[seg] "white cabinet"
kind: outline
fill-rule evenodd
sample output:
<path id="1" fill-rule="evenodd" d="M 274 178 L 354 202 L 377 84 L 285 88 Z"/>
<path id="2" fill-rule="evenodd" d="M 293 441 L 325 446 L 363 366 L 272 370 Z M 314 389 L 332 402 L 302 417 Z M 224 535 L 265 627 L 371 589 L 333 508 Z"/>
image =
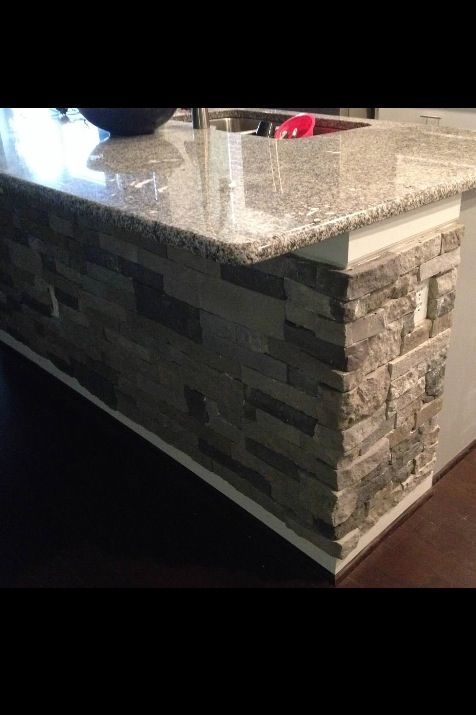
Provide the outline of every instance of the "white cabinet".
<path id="1" fill-rule="evenodd" d="M 476 130 L 476 108 L 379 108 L 377 111 L 377 119 L 402 122 L 421 123 L 436 126 L 446 126 L 456 128 Z"/>

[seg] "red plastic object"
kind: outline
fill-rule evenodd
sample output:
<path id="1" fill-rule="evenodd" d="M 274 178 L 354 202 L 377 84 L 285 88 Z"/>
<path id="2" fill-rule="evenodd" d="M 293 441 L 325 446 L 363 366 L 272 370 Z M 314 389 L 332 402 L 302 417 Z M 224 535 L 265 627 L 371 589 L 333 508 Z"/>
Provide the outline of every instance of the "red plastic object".
<path id="1" fill-rule="evenodd" d="M 289 139 L 296 138 L 304 138 L 313 137 L 316 120 L 311 114 L 300 114 L 291 118 L 278 127 L 275 132 L 275 139 L 287 138 Z M 286 132 L 288 133 L 284 136 L 281 136 Z"/>

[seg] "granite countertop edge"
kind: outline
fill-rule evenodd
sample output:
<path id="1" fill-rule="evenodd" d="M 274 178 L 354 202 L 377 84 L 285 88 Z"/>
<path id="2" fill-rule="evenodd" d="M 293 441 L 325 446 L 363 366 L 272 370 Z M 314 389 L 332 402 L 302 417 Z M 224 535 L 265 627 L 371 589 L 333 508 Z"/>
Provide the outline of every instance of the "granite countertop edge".
<path id="1" fill-rule="evenodd" d="M 83 223 L 101 224 L 103 232 L 114 230 L 144 235 L 162 245 L 171 246 L 189 251 L 196 255 L 222 263 L 250 265 L 270 260 L 316 244 L 347 232 L 368 226 L 476 188 L 476 167 L 470 166 L 464 173 L 423 189 L 409 189 L 407 194 L 366 208 L 333 218 L 279 232 L 270 231 L 269 236 L 243 236 L 238 232 L 233 242 L 221 241 L 219 237 L 168 224 L 155 218 L 147 218 L 123 207 L 102 203 L 0 170 L 0 193 L 4 189 L 25 192 L 34 199 L 46 202 L 52 210 L 69 217 L 81 215 Z M 328 123 L 343 124 L 350 122 L 363 122 L 378 130 L 390 127 L 402 127 L 400 123 L 321 115 Z M 217 109 L 212 112 L 217 118 L 225 112 L 233 111 L 237 114 L 245 110 L 235 109 L 231 110 Z M 271 114 L 277 110 L 247 109 L 247 113 Z M 177 117 L 175 121 L 183 121 L 183 117 Z M 365 131 L 357 128 L 350 132 Z M 296 112 L 281 112 L 292 115 Z"/>
<path id="2" fill-rule="evenodd" d="M 101 225 L 103 232 L 107 233 L 107 229 L 143 235 L 163 246 L 171 246 L 188 251 L 201 257 L 222 263 L 240 265 L 252 265 L 288 254 L 354 230 L 368 226 L 476 188 L 476 176 L 452 182 L 394 200 L 317 226 L 310 225 L 281 234 L 270 235 L 269 242 L 263 245 L 262 241 L 254 242 L 245 237 L 242 243 L 224 244 L 215 239 L 153 220 L 147 220 L 117 207 L 109 206 L 81 197 L 6 174 L 0 174 L 0 188 L 26 192 L 34 199 L 44 200 L 60 216 L 70 218 L 81 214 L 84 224 Z"/>

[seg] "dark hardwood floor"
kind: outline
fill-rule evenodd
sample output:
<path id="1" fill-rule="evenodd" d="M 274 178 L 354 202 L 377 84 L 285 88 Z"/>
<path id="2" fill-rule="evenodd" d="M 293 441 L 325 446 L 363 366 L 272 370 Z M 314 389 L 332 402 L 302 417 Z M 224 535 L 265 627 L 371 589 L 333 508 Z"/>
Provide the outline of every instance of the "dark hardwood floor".
<path id="1" fill-rule="evenodd" d="M 327 576 L 318 566 L 210 487 L 11 350 L 0 345 L 0 586 L 22 588 L 120 587 L 135 588 L 330 588 Z M 339 584 L 337 588 L 451 588 L 476 586 L 476 451 L 471 452 L 436 485 L 433 496 L 404 523 L 394 530 Z"/>

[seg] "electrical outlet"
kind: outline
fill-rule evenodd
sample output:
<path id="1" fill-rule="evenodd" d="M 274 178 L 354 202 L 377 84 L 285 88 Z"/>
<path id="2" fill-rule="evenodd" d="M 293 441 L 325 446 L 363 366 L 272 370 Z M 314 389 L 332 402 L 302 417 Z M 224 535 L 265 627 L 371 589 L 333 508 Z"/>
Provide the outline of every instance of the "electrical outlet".
<path id="1" fill-rule="evenodd" d="M 427 317 L 428 309 L 429 287 L 429 280 L 428 280 L 416 287 L 416 300 L 415 321 L 415 325 L 422 323 Z"/>

